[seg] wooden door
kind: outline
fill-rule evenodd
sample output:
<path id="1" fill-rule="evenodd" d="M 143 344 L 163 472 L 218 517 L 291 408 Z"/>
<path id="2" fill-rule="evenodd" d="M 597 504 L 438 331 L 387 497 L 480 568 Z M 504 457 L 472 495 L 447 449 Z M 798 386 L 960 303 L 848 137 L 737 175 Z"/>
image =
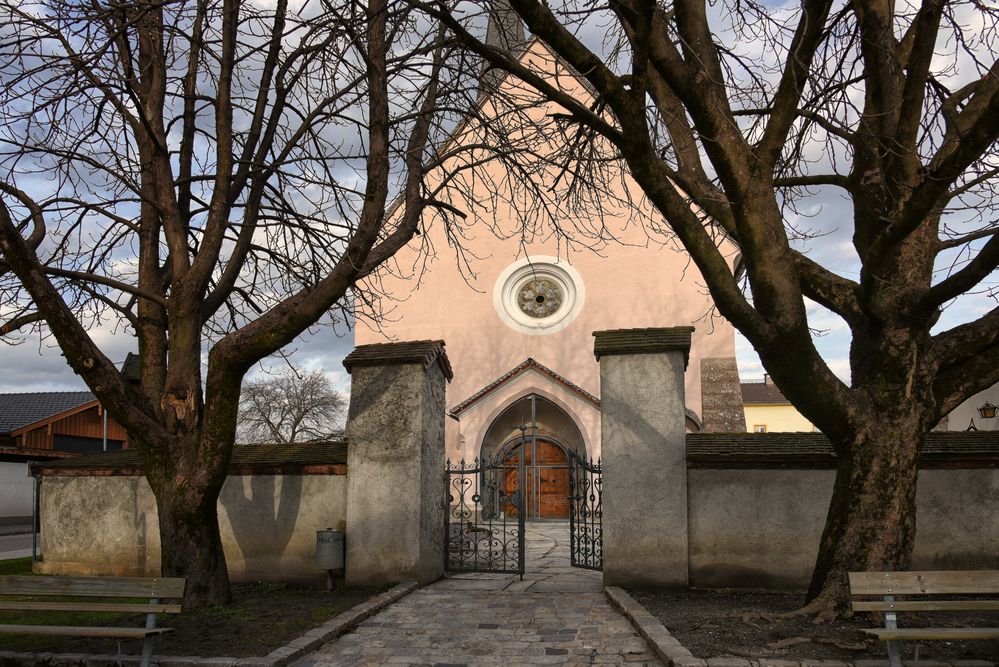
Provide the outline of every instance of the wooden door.
<path id="1" fill-rule="evenodd" d="M 548 442 L 538 442 L 536 450 L 535 463 L 537 467 L 538 493 L 538 515 L 542 518 L 568 518 L 569 514 L 568 498 L 569 486 L 568 462 L 564 451 L 556 445 Z"/>
<path id="2" fill-rule="evenodd" d="M 503 474 L 505 482 L 505 487 L 504 492 L 510 498 L 516 498 L 520 486 L 519 471 L 519 455 L 510 456 L 504 463 L 504 467 Z M 518 517 L 518 508 L 512 503 L 504 503 L 502 509 L 506 516 L 513 518 Z M 524 489 L 524 497 L 527 501 L 527 489 Z M 529 511 L 525 516 L 528 518 L 532 517 Z M 526 477 L 530 478 L 529 473 Z"/>
<path id="3" fill-rule="evenodd" d="M 569 473 L 568 468 L 540 468 L 538 472 L 540 477 L 540 486 L 539 515 L 543 518 L 569 518 L 568 496 L 569 492 Z"/>
<path id="4" fill-rule="evenodd" d="M 515 494 L 520 484 L 524 483 L 525 518 L 569 518 L 569 477 L 568 462 L 565 452 L 557 445 L 544 441 L 538 441 L 533 452 L 529 442 L 524 448 L 525 460 L 525 478 L 522 483 L 519 477 L 519 451 L 505 460 L 505 490 L 511 496 Z M 503 510 L 509 517 L 517 517 L 517 508 L 509 504 L 504 504 Z"/>

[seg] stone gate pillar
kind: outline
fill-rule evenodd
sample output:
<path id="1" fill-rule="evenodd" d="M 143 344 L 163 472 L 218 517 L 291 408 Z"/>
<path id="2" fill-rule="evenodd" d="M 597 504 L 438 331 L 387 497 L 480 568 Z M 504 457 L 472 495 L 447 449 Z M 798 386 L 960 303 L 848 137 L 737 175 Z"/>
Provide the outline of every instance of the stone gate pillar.
<path id="1" fill-rule="evenodd" d="M 604 585 L 639 585 L 660 588 L 679 588 L 688 586 L 687 489 L 685 434 L 684 373 L 687 363 L 693 326 L 603 331 L 595 332 L 594 352 L 600 365 L 602 486 Z"/>
<path id="2" fill-rule="evenodd" d="M 351 391 L 347 422 L 348 458 L 345 577 L 347 585 L 365 585 L 413 580 L 426 584 L 443 576 L 444 559 L 445 382 L 452 379 L 452 371 L 444 351 L 444 341 L 421 341 L 357 346 L 342 362 L 351 375 Z"/>

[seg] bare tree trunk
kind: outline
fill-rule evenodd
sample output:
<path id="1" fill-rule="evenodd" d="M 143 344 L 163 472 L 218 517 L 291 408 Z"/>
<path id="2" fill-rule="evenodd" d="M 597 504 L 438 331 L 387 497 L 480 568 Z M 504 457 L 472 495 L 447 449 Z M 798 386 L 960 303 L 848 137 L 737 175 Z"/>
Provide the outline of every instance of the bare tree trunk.
<path id="1" fill-rule="evenodd" d="M 936 420 L 933 380 L 937 369 L 929 350 L 929 337 L 905 322 L 896 321 L 875 326 L 855 328 L 851 352 L 854 390 L 867 398 L 856 403 L 846 414 L 846 423 L 827 423 L 820 425 L 834 443 L 837 456 L 836 479 L 804 610 L 822 621 L 849 614 L 848 571 L 893 571 L 909 569 L 916 530 L 916 496 L 919 456 L 929 431 Z M 879 310 L 897 315 L 903 304 L 892 304 L 886 299 Z"/>
<path id="2" fill-rule="evenodd" d="M 903 424 L 893 415 L 886 415 L 886 419 L 840 448 L 834 488 L 808 593 L 806 611 L 815 614 L 818 620 L 827 620 L 848 611 L 849 593 L 846 574 L 850 571 L 895 571 L 909 568 L 916 527 L 915 504 L 918 456 L 925 438 L 920 425 L 911 420 Z"/>
<path id="3" fill-rule="evenodd" d="M 228 603 L 231 599 L 226 562 L 217 519 L 217 498 L 228 473 L 229 455 L 208 432 L 200 429 L 169 441 L 134 440 L 142 458 L 145 474 L 156 499 L 159 523 L 161 570 L 163 576 L 182 576 L 188 578 L 184 601 L 186 606 L 195 607 Z M 204 410 L 205 417 L 210 417 L 210 410 Z"/>
<path id="4" fill-rule="evenodd" d="M 163 576 L 187 576 L 187 586 L 184 600 L 186 605 L 193 607 L 228 603 L 231 599 L 226 561 L 220 535 L 216 507 L 217 492 L 207 493 L 180 484 L 176 489 L 168 485 L 161 488 L 157 498 L 161 545 L 161 568 Z"/>

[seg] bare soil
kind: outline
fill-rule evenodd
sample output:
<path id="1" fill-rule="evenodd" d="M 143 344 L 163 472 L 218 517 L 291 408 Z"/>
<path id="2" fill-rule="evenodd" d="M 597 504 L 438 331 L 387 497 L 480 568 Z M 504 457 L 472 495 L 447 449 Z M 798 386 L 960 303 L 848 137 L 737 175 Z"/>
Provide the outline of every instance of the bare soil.
<path id="1" fill-rule="evenodd" d="M 781 616 L 802 606 L 804 597 L 798 594 L 751 591 L 693 589 L 682 593 L 659 593 L 628 591 L 632 596 L 661 621 L 672 634 L 698 658 L 724 657 L 790 659 L 860 660 L 887 657 L 885 644 L 863 633 L 862 628 L 883 627 L 883 622 L 872 615 L 857 615 L 850 619 L 820 625 L 803 616 Z M 946 661 L 977 659 L 999 661 L 999 640 L 955 642 L 936 641 L 919 643 L 919 660 Z M 981 612 L 970 614 L 938 613 L 904 613 L 899 615 L 899 627 L 999 627 L 999 613 Z M 916 642 L 901 642 L 902 659 L 912 659 Z"/>
<path id="2" fill-rule="evenodd" d="M 382 592 L 385 588 L 345 588 L 338 582 L 337 588 L 333 591 L 271 583 L 237 584 L 233 586 L 233 604 L 185 611 L 180 614 L 160 614 L 157 625 L 175 630 L 156 639 L 154 654 L 211 657 L 236 657 L 263 656 L 348 609 Z M 29 635 L 0 635 L 0 650 L 22 652 L 42 652 L 116 655 L 141 653 L 142 640 L 119 640 Z M 144 627 L 145 614 L 0 611 L 0 624 L 44 624 L 59 625 Z M 12 567 L 13 561 L 7 561 L 0 568 L 0 574 L 29 574 Z"/>

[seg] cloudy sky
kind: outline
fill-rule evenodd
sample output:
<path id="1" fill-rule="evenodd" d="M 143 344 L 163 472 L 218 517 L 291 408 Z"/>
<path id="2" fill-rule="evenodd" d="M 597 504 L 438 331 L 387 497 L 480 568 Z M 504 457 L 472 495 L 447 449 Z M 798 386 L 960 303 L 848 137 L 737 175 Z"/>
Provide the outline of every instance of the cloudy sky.
<path id="1" fill-rule="evenodd" d="M 813 238 L 801 244 L 816 261 L 847 278 L 857 279 L 859 263 L 851 243 L 852 226 L 850 220 L 852 214 L 849 202 L 837 191 L 821 191 L 802 208 L 800 218 L 791 222 L 810 231 Z M 83 390 L 85 386 L 69 367 L 52 339 L 42 341 L 30 336 L 14 347 L 0 341 L 0 392 Z M 301 369 L 323 369 L 341 390 L 349 390 L 349 379 L 340 362 L 353 346 L 352 333 L 338 336 L 328 328 L 322 328 L 297 341 L 288 350 L 291 362 Z M 809 304 L 809 321 L 816 333 L 816 345 L 833 370 L 845 381 L 849 381 L 848 347 L 849 333 L 845 323 L 833 314 L 814 304 Z M 964 296 L 950 305 L 936 328 L 942 330 L 977 317 L 995 307 L 999 284 L 994 275 L 978 293 Z M 94 334 L 105 353 L 114 361 L 121 362 L 129 351 L 135 351 L 134 341 L 124 334 L 101 330 Z M 737 352 L 741 374 L 744 379 L 757 379 L 763 376 L 763 369 L 751 347 L 741 336 L 737 336 Z M 603 36 L 602 30 L 588 36 L 596 45 Z M 760 49 L 760 45 L 744 45 L 748 49 Z M 941 278 L 948 268 L 941 265 Z M 682 323 L 664 322 L 663 327 Z M 273 360 L 273 365 L 282 365 L 282 360 Z M 823 162 L 822 155 L 816 155 L 817 162 Z"/>
<path id="2" fill-rule="evenodd" d="M 81 378 L 69 367 L 53 338 L 40 342 L 35 336 L 18 345 L 11 346 L 0 343 L 0 393 L 88 390 Z M 339 338 L 330 328 L 323 328 L 308 336 L 300 339 L 288 348 L 289 358 L 296 367 L 303 370 L 322 369 L 329 375 L 339 390 L 349 391 L 349 378 L 342 365 L 342 359 L 353 347 L 352 333 Z M 105 354 L 113 361 L 120 364 L 129 351 L 135 352 L 137 348 L 133 338 L 123 334 L 115 335 L 102 331 L 94 334 Z M 282 359 L 271 359 L 267 363 L 276 367 L 286 364 Z M 251 374 L 260 371 L 256 367 Z"/>

